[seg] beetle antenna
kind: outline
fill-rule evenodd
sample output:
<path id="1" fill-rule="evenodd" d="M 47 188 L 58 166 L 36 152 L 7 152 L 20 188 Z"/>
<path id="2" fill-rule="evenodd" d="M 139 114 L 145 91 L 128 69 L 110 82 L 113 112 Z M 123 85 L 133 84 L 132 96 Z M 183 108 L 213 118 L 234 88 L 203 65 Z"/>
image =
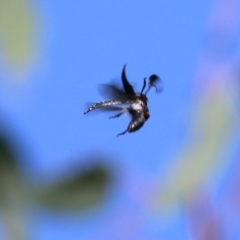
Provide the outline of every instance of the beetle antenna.
<path id="1" fill-rule="evenodd" d="M 146 78 L 144 78 L 143 86 L 141 91 L 141 95 L 143 92 L 146 87 Z"/>
<path id="2" fill-rule="evenodd" d="M 153 83 L 159 82 L 157 81 L 161 81 L 161 79 L 155 74 L 154 74 L 150 76 L 149 79 L 148 84 L 148 88 L 146 92 L 145 91 L 145 95 L 147 94 L 151 87 L 154 87 L 156 90 L 156 92 L 161 92 L 162 90 L 163 89 L 158 89 L 156 85 Z"/>

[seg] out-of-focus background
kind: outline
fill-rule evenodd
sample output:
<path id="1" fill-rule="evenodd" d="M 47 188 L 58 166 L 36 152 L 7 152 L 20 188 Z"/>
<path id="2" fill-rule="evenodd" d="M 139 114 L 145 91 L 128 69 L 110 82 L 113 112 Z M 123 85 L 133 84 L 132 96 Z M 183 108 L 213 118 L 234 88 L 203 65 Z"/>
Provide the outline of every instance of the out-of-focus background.
<path id="1" fill-rule="evenodd" d="M 239 191 L 240 177 L 240 130 L 239 126 L 240 94 L 240 0 L 150 1 L 84 1 L 54 1 L 0 0 L 0 239 L 7 240 L 66 240 L 116 239 L 123 240 L 183 240 L 236 240 L 240 239 L 240 195 Z M 109 120 L 109 114 L 83 114 L 85 103 L 103 100 L 97 90 L 98 84 L 120 79 L 123 64 L 127 64 L 126 74 L 136 89 L 141 90 L 143 78 L 155 73 L 161 76 L 165 89 L 160 95 L 151 90 L 148 95 L 151 117 L 140 131 L 116 138 L 117 134 L 125 130 L 130 120 L 126 117 Z"/>

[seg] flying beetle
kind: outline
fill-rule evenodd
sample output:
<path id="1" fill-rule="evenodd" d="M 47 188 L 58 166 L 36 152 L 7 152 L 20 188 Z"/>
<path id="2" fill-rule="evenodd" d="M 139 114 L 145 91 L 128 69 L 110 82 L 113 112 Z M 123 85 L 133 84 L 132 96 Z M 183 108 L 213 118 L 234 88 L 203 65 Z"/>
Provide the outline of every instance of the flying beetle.
<path id="1" fill-rule="evenodd" d="M 157 92 L 161 92 L 163 89 L 163 87 L 157 88 L 156 84 L 162 80 L 155 74 L 151 75 L 148 80 L 148 88 L 144 93 L 147 83 L 146 78 L 144 78 L 143 83 L 142 89 L 140 93 L 135 92 L 132 86 L 129 82 L 126 75 L 126 65 L 124 65 L 121 73 L 122 89 L 115 84 L 104 84 L 100 85 L 100 92 L 105 96 L 110 98 L 110 100 L 102 101 L 93 104 L 83 113 L 86 114 L 96 109 L 108 111 L 119 111 L 119 113 L 109 118 L 114 118 L 118 117 L 127 112 L 131 116 L 131 121 L 129 124 L 127 129 L 123 132 L 117 135 L 118 136 L 125 134 L 127 132 L 133 132 L 139 130 L 144 124 L 150 116 L 148 107 L 147 105 L 148 101 L 147 94 L 151 87 L 155 88 Z M 122 105 L 128 106 L 126 107 L 120 106 Z"/>

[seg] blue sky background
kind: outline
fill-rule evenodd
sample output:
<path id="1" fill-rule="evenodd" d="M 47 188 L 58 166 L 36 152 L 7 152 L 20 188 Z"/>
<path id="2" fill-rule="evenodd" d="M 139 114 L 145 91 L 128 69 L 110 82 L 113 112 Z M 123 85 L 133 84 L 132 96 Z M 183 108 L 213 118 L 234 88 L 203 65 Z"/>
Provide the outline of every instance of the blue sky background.
<path id="1" fill-rule="evenodd" d="M 235 81 L 239 64 L 239 34 L 235 18 L 225 21 L 231 15 L 228 6 L 240 6 L 237 1 L 169 1 L 98 1 L 93 3 L 74 0 L 69 2 L 60 0 L 35 2 L 29 7 L 35 25 L 34 59 L 30 63 L 23 78 L 16 79 L 2 66 L 0 105 L 6 121 L 10 121 L 24 138 L 25 143 L 30 150 L 31 160 L 23 163 L 23 168 L 27 177 L 38 182 L 47 182 L 71 170 L 76 164 L 91 166 L 92 163 L 70 161 L 77 156 L 96 151 L 114 157 L 109 160 L 109 164 L 117 169 L 117 183 L 112 186 L 104 201 L 91 210 L 64 214 L 44 209 L 37 209 L 30 218 L 31 234 L 38 240 L 85 239 L 204 239 L 196 237 L 202 226 L 197 230 L 191 227 L 191 217 L 188 210 L 199 203 L 186 203 L 180 198 L 176 197 L 176 203 L 170 206 L 170 212 L 163 203 L 163 210 L 155 209 L 152 204 L 169 179 L 174 178 L 174 171 L 169 170 L 184 153 L 189 150 L 198 137 L 198 132 L 191 135 L 191 131 L 196 128 L 192 122 L 201 102 L 208 102 L 208 93 L 212 91 L 216 95 L 224 89 L 231 89 L 222 95 L 231 100 L 231 109 L 235 109 L 238 101 L 237 94 L 232 89 L 237 89 Z M 127 64 L 127 76 L 137 89 L 141 90 L 143 78 L 155 73 L 162 77 L 165 89 L 160 95 L 151 90 L 148 96 L 151 116 L 142 129 L 137 132 L 119 137 L 115 136 L 126 128 L 130 120 L 126 117 L 109 120 L 110 113 L 83 115 L 86 102 L 93 102 L 102 100 L 97 90 L 98 84 L 106 83 L 114 79 L 120 79 L 123 64 Z M 216 148 L 219 168 L 208 168 L 210 190 L 199 191 L 201 196 L 209 196 L 199 204 L 210 208 L 218 203 L 217 196 L 224 194 L 223 188 L 227 188 L 229 179 L 237 164 L 239 136 L 239 128 L 234 125 L 235 133 L 227 134 L 225 148 Z M 229 229 L 229 222 L 220 220 L 229 239 L 237 239 L 237 229 Z M 219 14 L 224 8 L 227 13 L 219 21 Z M 221 214 L 225 216 L 229 210 L 222 210 Z M 191 172 L 183 172 L 184 176 L 191 175 Z M 230 99 L 234 92 L 236 97 Z M 231 82 L 230 86 L 225 82 Z M 189 182 L 193 181 L 189 176 Z"/>
<path id="2" fill-rule="evenodd" d="M 212 4 L 203 7 L 201 3 L 186 6 L 173 6 L 169 3 L 139 3 L 139 6 L 125 2 L 99 2 L 98 5 L 74 3 L 70 4 L 59 1 L 53 5 L 46 5 L 43 32 L 49 34 L 44 35 L 44 43 L 42 53 L 41 71 L 37 72 L 33 89 L 35 94 L 31 98 L 31 114 L 34 119 L 29 119 L 33 125 L 33 134 L 37 134 L 37 138 L 45 140 L 39 142 L 38 147 L 41 159 L 52 159 L 51 164 L 55 167 L 54 158 L 58 163 L 60 158 L 79 151 L 79 146 L 83 149 L 95 147 L 114 149 L 114 153 L 121 155 L 125 152 L 126 146 L 146 146 L 139 149 L 139 155 L 135 156 L 136 148 L 129 147 L 125 156 L 135 159 L 139 156 L 143 155 L 152 159 L 153 155 L 158 165 L 165 144 L 169 145 L 176 135 L 176 128 L 179 124 L 175 119 L 184 121 L 192 86 L 191 82 L 204 37 L 206 18 Z M 126 128 L 129 119 L 125 118 L 109 121 L 107 115 L 91 116 L 82 116 L 85 106 L 85 102 L 102 100 L 97 91 L 97 85 L 119 77 L 124 63 L 128 63 L 127 72 L 130 80 L 135 83 L 137 87 L 141 90 L 143 77 L 148 76 L 153 73 L 160 74 L 166 87 L 162 95 L 149 94 L 151 115 L 151 119 L 141 131 L 122 138 L 115 138 L 116 134 Z M 165 140 L 154 144 L 146 144 L 156 138 Z M 149 164 L 143 159 L 143 164 Z M 27 122 L 27 127 L 31 124 Z"/>

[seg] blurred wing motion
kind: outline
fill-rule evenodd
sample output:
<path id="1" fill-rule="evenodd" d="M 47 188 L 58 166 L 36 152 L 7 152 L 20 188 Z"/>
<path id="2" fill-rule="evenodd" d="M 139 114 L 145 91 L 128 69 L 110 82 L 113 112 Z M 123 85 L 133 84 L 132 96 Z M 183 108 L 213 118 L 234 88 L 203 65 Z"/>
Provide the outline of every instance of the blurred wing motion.
<path id="1" fill-rule="evenodd" d="M 113 83 L 111 84 L 101 84 L 99 87 L 99 91 L 101 95 L 108 98 L 112 98 L 114 100 L 110 100 L 98 102 L 89 107 L 84 113 L 85 114 L 89 112 L 98 108 L 100 108 L 113 105 L 126 104 L 130 104 L 134 102 L 137 96 L 133 89 L 133 88 L 129 82 L 128 82 L 125 71 L 126 65 L 124 65 L 122 72 L 121 79 L 122 77 L 123 91 L 118 85 Z"/>
<path id="2" fill-rule="evenodd" d="M 124 91 L 118 86 L 114 83 L 111 83 L 107 84 L 103 84 L 99 85 L 98 89 L 100 94 L 101 95 L 105 98 L 114 99 L 125 99 L 127 100 L 128 98 Z"/>

